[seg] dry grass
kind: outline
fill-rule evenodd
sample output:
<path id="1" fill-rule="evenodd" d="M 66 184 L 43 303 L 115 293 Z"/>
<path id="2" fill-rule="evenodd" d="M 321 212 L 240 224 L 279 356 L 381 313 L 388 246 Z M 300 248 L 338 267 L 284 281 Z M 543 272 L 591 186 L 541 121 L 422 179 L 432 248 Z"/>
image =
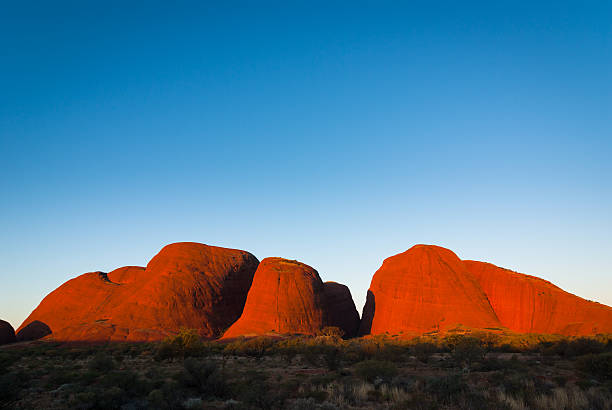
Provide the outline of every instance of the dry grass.
<path id="1" fill-rule="evenodd" d="M 42 343 L 0 350 L 0 408 L 117 408 L 127 403 L 144 403 L 141 408 L 183 408 L 187 405 L 208 408 L 305 408 L 319 409 L 346 408 L 359 409 L 424 408 L 465 409 L 477 408 L 540 409 L 612 409 L 612 385 L 604 372 L 592 373 L 579 365 L 584 357 L 545 353 L 533 349 L 520 353 L 490 353 L 485 357 L 475 355 L 468 373 L 463 371 L 465 361 L 443 347 L 434 350 L 420 337 L 417 350 L 409 342 L 376 338 L 344 340 L 327 336 L 279 340 L 239 340 L 232 344 L 199 343 L 183 336 L 185 342 L 137 345 L 66 346 Z M 561 351 L 591 346 L 584 341 L 546 346 Z M 337 367 L 331 368 L 325 358 L 330 346 L 339 351 Z M 610 353 L 590 354 L 596 359 Z M 159 354 L 160 349 L 168 349 L 163 356 Z M 426 356 L 424 360 L 416 358 L 416 354 Z"/>

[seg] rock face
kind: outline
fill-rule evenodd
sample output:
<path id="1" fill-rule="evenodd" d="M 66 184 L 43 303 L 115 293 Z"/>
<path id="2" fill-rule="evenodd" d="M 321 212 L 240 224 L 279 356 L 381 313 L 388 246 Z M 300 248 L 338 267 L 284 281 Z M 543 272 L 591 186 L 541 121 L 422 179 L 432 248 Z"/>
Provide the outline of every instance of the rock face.
<path id="1" fill-rule="evenodd" d="M 428 245 L 417 245 L 407 251 L 387 259 L 373 277 L 364 308 L 360 328 L 360 334 L 400 333 L 419 334 L 435 331 L 444 332 L 458 325 L 470 328 L 505 328 L 518 333 L 542 333 L 568 335 L 588 335 L 612 332 L 612 308 L 580 298 L 564 291 L 551 283 L 533 276 L 518 273 L 484 262 L 461 260 L 451 251 L 440 247 Z"/>
<path id="2" fill-rule="evenodd" d="M 34 320 L 26 326 L 22 328 L 17 332 L 16 337 L 17 341 L 26 341 L 37 340 L 42 338 L 52 333 L 48 325 L 44 323 L 37 320 Z"/>
<path id="3" fill-rule="evenodd" d="M 324 282 L 324 290 L 328 313 L 329 325 L 338 327 L 344 331 L 346 337 L 352 337 L 356 336 L 359 328 L 360 318 L 348 287 L 344 285 L 334 282 Z"/>
<path id="4" fill-rule="evenodd" d="M 271 332 L 285 334 L 293 333 L 308 334 L 315 334 L 329 323 L 326 307 L 326 297 L 323 283 L 316 270 L 306 264 L 281 258 L 265 258 L 260 264 L 253 279 L 253 283 L 248 295 L 242 316 L 227 331 L 223 337 L 230 338 L 242 335 L 250 335 L 265 334 Z"/>
<path id="5" fill-rule="evenodd" d="M 527 333 L 540 333 L 570 335 L 590 335 L 600 333 L 612 333 L 612 308 L 598 303 L 588 301 L 566 292 L 549 282 L 539 278 L 507 270 L 488 263 L 467 260 L 463 262 L 469 271 L 476 277 L 487 296 L 502 326 L 516 332 Z"/>
<path id="6" fill-rule="evenodd" d="M 49 327 L 53 338 L 60 340 L 127 340 L 136 341 L 159 340 L 183 327 L 199 329 L 202 336 L 217 337 L 240 316 L 258 263 L 253 255 L 244 251 L 217 247 L 196 243 L 176 243 L 164 247 L 145 267 L 123 267 L 109 273 L 97 272 L 86 273 L 65 283 L 48 295 L 23 323 L 19 329 L 18 334 L 34 321 L 38 321 Z"/>
<path id="7" fill-rule="evenodd" d="M 14 329 L 11 324 L 5 321 L 1 320 L 0 321 L 0 345 L 16 342 L 16 338 Z"/>
<path id="8" fill-rule="evenodd" d="M 450 250 L 436 246 L 416 245 L 406 252 L 387 258 L 373 277 L 364 308 L 360 332 L 362 334 L 400 333 L 419 334 L 434 331 L 445 331 L 460 325 L 479 328 L 498 327 L 500 323 L 479 284 L 460 259 Z"/>

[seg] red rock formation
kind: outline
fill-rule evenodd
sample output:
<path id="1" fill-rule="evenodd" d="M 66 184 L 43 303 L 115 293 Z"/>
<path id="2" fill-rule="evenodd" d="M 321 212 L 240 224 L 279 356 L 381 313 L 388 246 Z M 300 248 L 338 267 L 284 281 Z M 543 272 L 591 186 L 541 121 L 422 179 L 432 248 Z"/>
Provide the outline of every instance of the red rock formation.
<path id="1" fill-rule="evenodd" d="M 487 296 L 502 325 L 515 332 L 528 333 L 526 332 L 569 335 L 590 335 L 600 333 L 612 333 L 612 308 L 598 303 L 588 301 L 566 292 L 549 282 L 539 278 L 515 272 L 495 266 L 489 263 L 465 260 L 464 263 L 469 271 L 476 277 Z"/>
<path id="2" fill-rule="evenodd" d="M 460 325 L 474 328 L 497 327 L 499 322 L 479 284 L 460 259 L 450 250 L 436 246 L 416 245 L 406 252 L 387 258 L 373 277 L 364 308 L 360 334 L 402 333 L 417 334 L 438 330 L 442 332 Z"/>
<path id="3" fill-rule="evenodd" d="M 175 243 L 165 247 L 144 267 L 123 267 L 107 274 L 100 272 L 87 273 L 65 283 L 47 296 L 23 323 L 20 329 L 37 320 L 49 326 L 56 340 L 159 340 L 183 327 L 199 329 L 203 336 L 216 337 L 240 316 L 258 263 L 257 259 L 248 252 L 193 243 Z"/>
<path id="4" fill-rule="evenodd" d="M 348 287 L 344 285 L 334 282 L 324 282 L 324 290 L 328 313 L 329 325 L 338 327 L 344 331 L 346 337 L 352 337 L 356 336 L 359 328 L 360 318 Z"/>
<path id="5" fill-rule="evenodd" d="M 324 286 L 316 270 L 309 266 L 299 262 L 278 258 L 267 258 L 262 260 L 255 274 L 242 315 L 227 331 L 223 337 L 228 338 L 244 335 L 266 334 L 272 332 L 284 334 L 293 333 L 314 334 L 328 324 Z"/>
<path id="6" fill-rule="evenodd" d="M 16 342 L 16 338 L 14 329 L 11 324 L 5 321 L 1 320 L 0 321 L 0 345 Z"/>
<path id="7" fill-rule="evenodd" d="M 50 329 L 45 323 L 35 320 L 34 320 L 26 326 L 22 328 L 17 332 L 16 337 L 17 341 L 25 341 L 38 340 L 52 333 Z"/>

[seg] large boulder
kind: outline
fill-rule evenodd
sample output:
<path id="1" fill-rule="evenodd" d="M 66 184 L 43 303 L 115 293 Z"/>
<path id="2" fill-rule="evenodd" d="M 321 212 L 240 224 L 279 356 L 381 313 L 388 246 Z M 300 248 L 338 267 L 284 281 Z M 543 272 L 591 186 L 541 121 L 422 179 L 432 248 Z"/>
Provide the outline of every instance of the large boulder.
<path id="1" fill-rule="evenodd" d="M 262 260 L 255 274 L 242 315 L 227 331 L 223 337 L 228 338 L 272 333 L 285 334 L 315 334 L 329 324 L 324 286 L 317 271 L 311 267 L 300 262 L 281 258 L 267 258 Z"/>
<path id="2" fill-rule="evenodd" d="M 472 328 L 500 327 L 499 322 L 476 278 L 471 274 L 461 260 L 451 251 L 442 247 L 427 245 L 417 245 L 403 253 L 387 258 L 372 279 L 363 311 L 360 334 L 401 334 L 420 334 L 430 332 L 444 332 L 460 325 Z"/>
<path id="3" fill-rule="evenodd" d="M 334 282 L 324 282 L 324 291 L 326 299 L 327 309 L 328 313 L 329 325 L 337 327 L 343 330 L 346 337 L 353 337 L 357 335 L 360 323 L 360 318 L 356 308 L 350 291 L 348 287 L 342 284 Z"/>
<path id="4" fill-rule="evenodd" d="M 97 272 L 86 273 L 65 283 L 48 295 L 17 330 L 25 329 L 31 322 L 38 321 L 48 326 L 55 340 L 130 340 L 135 341 L 158 340 L 183 328 L 198 329 L 201 335 L 207 337 L 217 337 L 240 316 L 258 263 L 253 255 L 244 251 L 217 247 L 196 243 L 184 242 L 165 246 L 145 267 L 123 267 L 109 273 Z"/>
<path id="5" fill-rule="evenodd" d="M 599 333 L 612 333 L 612 308 L 601 304 L 583 299 L 564 291 L 546 280 L 501 268 L 489 263 L 467 260 L 463 263 L 479 282 L 502 325 L 515 332 L 528 333 L 540 333 L 570 335 L 591 335 Z"/>
<path id="6" fill-rule="evenodd" d="M 0 345 L 16 342 L 16 338 L 14 329 L 11 324 L 3 320 L 0 320 Z"/>
<path id="7" fill-rule="evenodd" d="M 36 320 L 29 322 L 26 326 L 20 328 L 17 333 L 16 336 L 17 341 L 29 341 L 41 339 L 53 333 L 46 323 Z"/>

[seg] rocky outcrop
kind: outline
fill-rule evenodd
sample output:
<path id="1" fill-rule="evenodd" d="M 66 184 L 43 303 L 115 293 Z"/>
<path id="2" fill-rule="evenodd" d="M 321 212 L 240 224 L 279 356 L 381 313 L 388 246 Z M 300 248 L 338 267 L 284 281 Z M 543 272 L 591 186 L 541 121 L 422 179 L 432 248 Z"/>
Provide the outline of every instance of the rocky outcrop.
<path id="1" fill-rule="evenodd" d="M 14 329 L 11 324 L 3 320 L 0 320 L 0 345 L 16 342 L 16 338 Z"/>
<path id="2" fill-rule="evenodd" d="M 17 342 L 37 340 L 43 338 L 48 335 L 52 333 L 48 325 L 38 320 L 34 320 L 24 327 L 19 329 L 16 335 Z"/>
<path id="3" fill-rule="evenodd" d="M 424 245 L 416 245 L 407 251 L 386 259 L 379 270 L 374 274 L 364 307 L 360 334 L 380 334 L 384 333 L 397 334 L 419 334 L 435 331 L 443 332 L 461 325 L 476 328 L 496 327 L 500 325 L 496 315 L 475 277 L 469 272 L 461 260 L 450 250 L 436 246 Z"/>
<path id="4" fill-rule="evenodd" d="M 563 290 L 549 282 L 539 278 L 515 272 L 495 266 L 489 263 L 467 260 L 463 262 L 466 267 L 476 278 L 491 304 L 502 326 L 516 332 L 527 333 L 538 333 L 572 335 L 590 335 L 600 333 L 612 333 L 612 308 L 601 304 L 585 300 Z"/>
<path id="5" fill-rule="evenodd" d="M 324 290 L 326 301 L 326 306 L 328 313 L 329 325 L 338 327 L 344 331 L 345 337 L 352 337 L 356 336 L 359 328 L 360 318 L 351 295 L 349 288 L 345 285 L 334 282 L 324 282 Z"/>
<path id="6" fill-rule="evenodd" d="M 253 283 L 248 295 L 242 316 L 227 331 L 223 337 L 228 338 L 271 333 L 286 334 L 315 334 L 329 323 L 326 308 L 326 297 L 323 283 L 317 271 L 308 265 L 296 261 L 279 258 L 267 258 L 262 260 L 253 278 Z"/>
<path id="7" fill-rule="evenodd" d="M 38 321 L 49 327 L 55 340 L 130 340 L 134 341 L 159 340 L 183 327 L 198 329 L 203 337 L 217 337 L 240 316 L 258 263 L 253 255 L 244 251 L 217 247 L 196 243 L 176 243 L 164 247 L 145 267 L 123 267 L 109 273 L 97 272 L 86 273 L 65 283 L 46 297 L 24 322 L 18 330 L 18 334 L 33 322 Z"/>
<path id="8" fill-rule="evenodd" d="M 520 333 L 530 332 L 569 335 L 588 335 L 612 332 L 612 308 L 579 298 L 542 279 L 518 273 L 483 262 L 460 260 L 451 250 L 429 245 L 417 245 L 405 252 L 386 259 L 373 277 L 360 321 L 348 287 L 334 282 L 322 282 L 316 270 L 300 262 L 279 258 L 266 258 L 261 263 L 249 252 L 188 242 L 166 245 L 145 267 L 127 266 L 108 272 L 90 272 L 69 280 L 48 295 L 15 332 L 9 323 L 0 321 L 0 344 L 46 338 L 69 341 L 139 341 L 160 340 L 184 328 L 197 329 L 203 337 L 214 338 L 268 334 L 316 334 L 326 326 L 338 326 L 349 336 L 382 333 L 412 335 L 434 332 L 445 332 L 459 326 L 475 329 L 505 328 Z"/>
<path id="9" fill-rule="evenodd" d="M 467 328 L 503 328 L 520 333 L 539 333 L 568 335 L 591 335 L 599 333 L 612 333 L 612 308 L 601 304 L 585 300 L 566 292 L 549 282 L 536 277 L 518 273 L 484 262 L 461 260 L 449 249 L 428 245 L 417 245 L 407 251 L 386 259 L 373 277 L 364 307 L 359 334 L 403 333 L 408 334 L 420 334 L 435 331 L 444 332 L 460 325 Z"/>

